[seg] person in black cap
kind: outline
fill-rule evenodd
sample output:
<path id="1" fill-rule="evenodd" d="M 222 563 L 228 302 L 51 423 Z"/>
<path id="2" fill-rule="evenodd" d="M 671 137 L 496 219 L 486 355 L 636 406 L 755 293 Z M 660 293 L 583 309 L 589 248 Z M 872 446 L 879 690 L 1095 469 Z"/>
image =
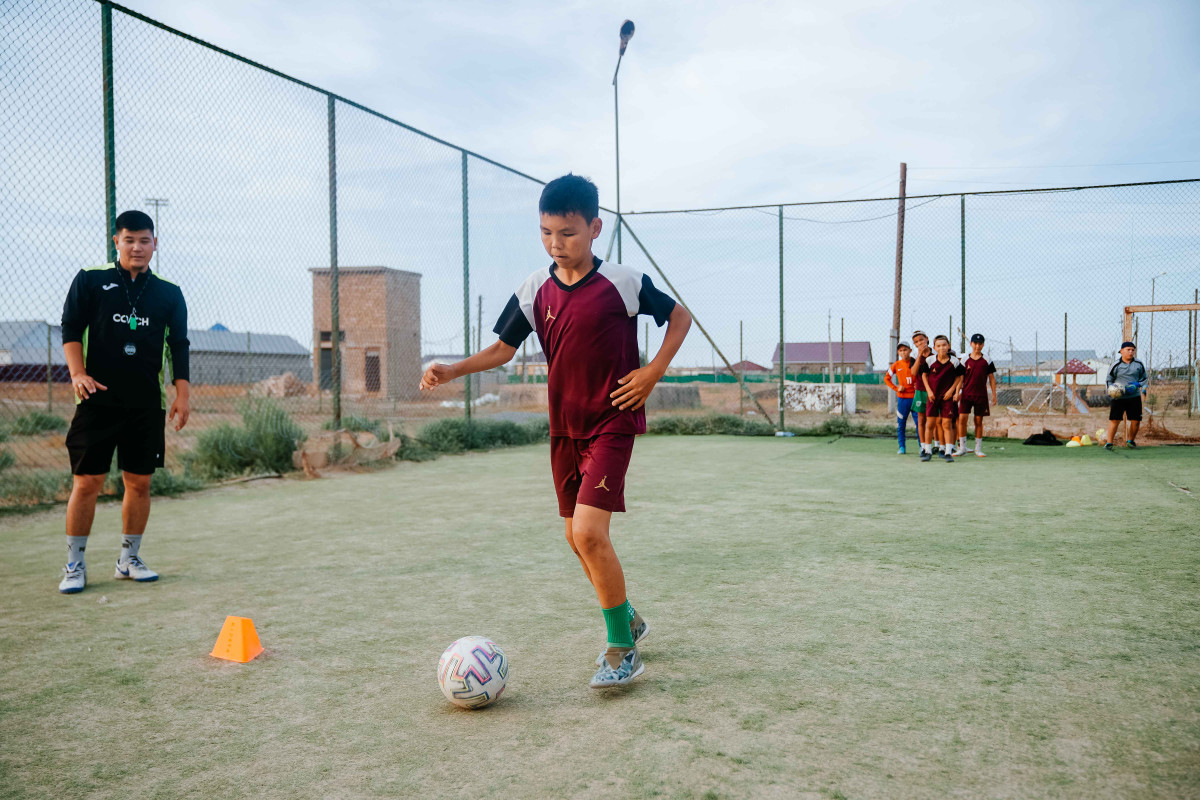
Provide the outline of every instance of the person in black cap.
<path id="1" fill-rule="evenodd" d="M 1142 417 L 1142 399 L 1148 380 L 1146 368 L 1136 357 L 1136 345 L 1130 341 L 1124 341 L 1121 346 L 1121 358 L 1112 365 L 1105 379 L 1110 393 L 1113 398 L 1110 408 L 1108 433 L 1105 450 L 1113 451 L 1116 432 L 1123 418 L 1127 420 L 1126 444 L 1129 448 L 1136 449 L 1137 445 L 1135 441 Z"/>
<path id="2" fill-rule="evenodd" d="M 149 264 L 156 246 L 152 219 L 142 211 L 130 210 L 115 219 L 117 262 L 80 270 L 69 289 L 62 315 L 62 340 L 77 406 L 66 440 L 74 482 L 67 507 L 68 561 L 58 590 L 66 595 L 82 591 L 86 585 L 85 548 L 92 525 L 97 498 L 104 484 L 115 450 L 125 489 L 122 507 L 123 536 L 114 578 L 148 583 L 160 577 L 139 558 L 139 549 L 150 511 L 150 483 L 155 469 L 164 466 L 165 425 L 168 405 L 163 373 L 169 361 L 175 395 L 168 414 L 178 432 L 189 417 L 189 349 L 186 305 L 179 286 L 152 273 Z"/>

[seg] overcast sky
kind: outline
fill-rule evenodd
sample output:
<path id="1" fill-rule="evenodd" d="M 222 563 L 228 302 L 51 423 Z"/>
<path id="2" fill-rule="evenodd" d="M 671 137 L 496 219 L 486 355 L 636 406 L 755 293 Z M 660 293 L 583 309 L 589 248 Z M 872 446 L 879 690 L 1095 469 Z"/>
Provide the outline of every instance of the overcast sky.
<path id="1" fill-rule="evenodd" d="M 628 14 L 639 26 L 621 69 L 622 205 L 626 211 L 895 196 L 899 162 L 909 163 L 908 195 L 1199 178 L 1200 2 L 1011 2 L 999 4 L 864 2 L 661 2 L 624 6 L 594 2 L 315 2 L 311 0 L 127 0 L 138 12 L 541 179 L 573 171 L 595 179 L 604 205 L 615 207 L 612 77 L 620 24 Z M 327 125 L 324 97 L 115 14 L 116 203 L 141 208 L 149 196 L 168 197 L 159 267 L 186 287 L 192 323 L 312 338 L 310 268 L 329 261 Z M 1120 306 L 1148 300 L 1155 275 L 1159 302 L 1189 301 L 1200 280 L 1200 183 L 1112 192 L 967 199 L 967 330 L 1024 350 L 1061 335 L 1063 312 L 1071 311 L 1071 342 L 1106 353 L 1119 344 Z M 103 157 L 98 5 L 90 0 L 13 0 L 0 5 L 0 97 L 12 111 L 2 119 L 0 278 L 24 283 L 28 255 L 36 252 L 41 268 L 29 292 L 0 294 L 0 319 L 55 319 L 70 279 L 80 267 L 103 262 Z M 422 352 L 449 353 L 463 346 L 460 154 L 345 106 L 338 106 L 338 244 L 341 265 L 384 265 L 421 273 Z M 896 202 L 789 209 L 785 221 L 785 333 L 788 341 L 821 340 L 845 317 L 847 339 L 870 339 L 881 365 L 891 324 Z M 778 221 L 774 209 L 630 219 L 689 306 L 731 357 L 744 321 L 747 358 L 766 363 L 778 339 Z M 534 217 L 538 187 L 474 160 L 470 168 L 471 306 L 482 296 L 486 331 L 522 278 L 545 262 Z M 901 328 L 962 328 L 960 210 L 957 196 L 909 202 Z M 1186 348 L 1186 324 L 1160 320 L 1156 348 Z M 687 364 L 712 363 L 712 348 L 694 333 L 678 359 Z M 622 260 L 655 274 L 627 239 Z"/>
<path id="2" fill-rule="evenodd" d="M 910 194 L 968 189 L 1103 183 L 1196 176 L 1200 163 L 1089 167 L 1073 165 L 1200 160 L 1200 3 L 1085 1 L 978 3 L 845 0 L 838 3 L 688 0 L 684 2 L 419 2 L 279 0 L 129 0 L 136 10 L 541 178 L 575 170 L 597 180 L 607 205 L 614 205 L 612 78 L 619 25 L 629 15 L 638 27 L 621 69 L 622 199 L 626 210 L 894 195 L 899 161 L 910 166 Z"/>

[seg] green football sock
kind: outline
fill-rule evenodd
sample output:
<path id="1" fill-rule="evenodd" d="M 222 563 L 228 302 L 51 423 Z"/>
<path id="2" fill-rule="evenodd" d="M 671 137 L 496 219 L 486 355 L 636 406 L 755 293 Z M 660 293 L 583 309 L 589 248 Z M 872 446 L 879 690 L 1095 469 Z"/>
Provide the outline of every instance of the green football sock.
<path id="1" fill-rule="evenodd" d="M 627 600 L 615 607 L 602 610 L 607 628 L 607 638 L 609 647 L 633 648 L 634 644 L 630 623 L 635 613 L 633 608 Z"/>

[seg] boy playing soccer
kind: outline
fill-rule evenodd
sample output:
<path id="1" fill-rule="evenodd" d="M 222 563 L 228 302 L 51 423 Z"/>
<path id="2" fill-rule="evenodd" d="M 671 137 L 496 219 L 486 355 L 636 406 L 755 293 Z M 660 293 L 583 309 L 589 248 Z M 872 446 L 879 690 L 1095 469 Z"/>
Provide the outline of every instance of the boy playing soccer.
<path id="1" fill-rule="evenodd" d="M 885 384 L 897 394 L 897 434 L 899 447 L 898 454 L 906 454 L 906 428 L 908 417 L 912 414 L 914 423 L 917 424 L 916 416 L 913 412 L 913 402 L 916 389 L 916 383 L 913 373 L 914 361 L 910 356 L 911 349 L 907 342 L 901 342 L 897 348 L 898 359 L 889 369 L 885 376 Z"/>
<path id="2" fill-rule="evenodd" d="M 940 457 L 949 463 L 953 462 L 950 443 L 954 441 L 957 404 L 954 399 L 962 382 L 963 369 L 958 359 L 950 355 L 950 343 L 948 337 L 939 334 L 934 341 L 935 354 L 927 358 L 921 376 L 929 396 L 927 415 L 930 420 L 939 423 L 941 431 L 941 448 Z M 921 461 L 932 460 L 932 446 L 924 443 Z"/>
<path id="3" fill-rule="evenodd" d="M 913 404 L 913 413 L 917 420 L 918 437 L 921 447 L 921 453 L 925 452 L 924 445 L 936 439 L 936 420 L 931 420 L 927 418 L 928 395 L 920 374 L 925 370 L 927 359 L 934 354 L 929 345 L 929 338 L 922 330 L 915 330 L 912 336 L 915 349 L 913 375 L 916 386 Z"/>
<path id="4" fill-rule="evenodd" d="M 586 178 L 568 174 L 545 185 L 539 204 L 542 242 L 553 263 L 530 274 L 510 299 L 494 329 L 500 339 L 478 353 L 452 365 L 433 364 L 422 377 L 421 390 L 430 390 L 453 379 L 500 366 L 510 361 L 527 336 L 535 331 L 547 358 L 552 472 L 568 543 L 595 590 L 606 622 L 608 647 L 597 661 L 598 670 L 589 684 L 595 689 L 628 683 L 645 669 L 636 646 L 650 628 L 628 602 L 624 574 L 608 534 L 612 513 L 625 511 L 623 489 L 635 436 L 646 431 L 644 403 L 683 342 L 692 321 L 687 310 L 653 286 L 649 277 L 631 268 L 602 261 L 591 253 L 591 244 L 601 233 L 597 188 Z M 650 363 L 639 369 L 637 315 L 651 315 L 659 326 L 668 323 L 660 351 Z"/>
<path id="5" fill-rule="evenodd" d="M 956 398 L 959 398 L 958 439 L 955 456 L 963 456 L 966 452 L 965 447 L 968 418 L 974 411 L 975 427 L 975 456 L 985 457 L 982 448 L 984 424 L 984 418 L 991 414 L 987 396 L 989 386 L 993 403 L 997 403 L 996 369 L 994 363 L 984 357 L 982 352 L 985 338 L 982 334 L 977 333 L 972 335 L 970 340 L 971 352 L 962 362 L 964 372 L 960 390 Z"/>

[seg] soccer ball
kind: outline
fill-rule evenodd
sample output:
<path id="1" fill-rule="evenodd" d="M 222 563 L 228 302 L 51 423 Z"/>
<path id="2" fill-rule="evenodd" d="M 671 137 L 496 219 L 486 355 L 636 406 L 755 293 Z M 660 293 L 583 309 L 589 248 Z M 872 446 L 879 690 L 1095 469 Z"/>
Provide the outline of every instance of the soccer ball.
<path id="1" fill-rule="evenodd" d="M 508 661 L 502 650 L 488 638 L 479 636 L 467 636 L 454 641 L 442 654 L 438 666 L 438 683 L 443 693 L 449 701 L 463 708 L 481 708 L 495 702 L 504 691 L 508 674 Z"/>
<path id="2" fill-rule="evenodd" d="M 1108 393 L 1111 398 L 1118 398 L 1124 395 L 1125 391 L 1125 388 L 1123 384 L 1114 384 L 1108 387 Z"/>

